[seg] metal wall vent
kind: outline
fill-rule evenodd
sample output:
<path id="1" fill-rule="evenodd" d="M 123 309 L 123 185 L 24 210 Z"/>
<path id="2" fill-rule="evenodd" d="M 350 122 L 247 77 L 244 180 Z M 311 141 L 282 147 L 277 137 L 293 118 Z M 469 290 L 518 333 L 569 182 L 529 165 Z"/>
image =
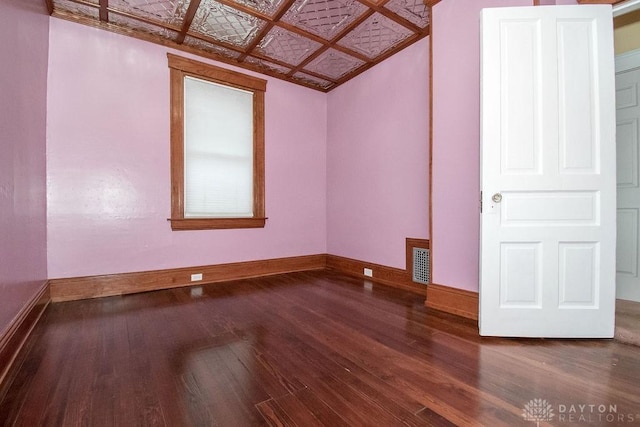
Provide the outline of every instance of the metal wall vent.
<path id="1" fill-rule="evenodd" d="M 419 248 L 413 247 L 413 272 L 412 281 L 423 284 L 430 284 L 430 250 L 428 249 Z"/>

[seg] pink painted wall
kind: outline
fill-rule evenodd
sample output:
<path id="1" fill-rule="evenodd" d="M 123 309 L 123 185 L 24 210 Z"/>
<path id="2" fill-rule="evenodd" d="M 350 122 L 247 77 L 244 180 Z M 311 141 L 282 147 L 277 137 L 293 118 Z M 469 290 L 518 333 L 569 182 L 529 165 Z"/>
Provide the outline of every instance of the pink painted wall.
<path id="1" fill-rule="evenodd" d="M 432 173 L 433 257 L 433 281 L 439 284 L 474 291 L 478 291 L 479 277 L 479 209 L 480 75 L 479 22 L 480 10 L 485 7 L 532 6 L 532 0 L 443 0 L 433 7 L 433 25 L 433 169 Z"/>
<path id="2" fill-rule="evenodd" d="M 223 263 L 322 253 L 326 253 L 326 141 L 327 103 L 326 94 L 268 77 L 266 101 L 266 213 L 269 218 L 265 229 L 188 231 L 172 232 L 166 219 L 170 214 L 169 136 L 169 73 L 167 65 L 166 48 L 115 34 L 52 18 L 50 37 L 47 168 L 48 186 L 48 265 L 50 278 L 82 276 Z"/>
<path id="3" fill-rule="evenodd" d="M 328 98 L 327 181 L 327 243 L 328 253 L 403 269 L 405 268 L 405 237 L 428 238 L 428 232 L 429 88 L 429 40 L 425 38 L 329 93 Z"/>
<path id="4" fill-rule="evenodd" d="M 46 92 L 49 20 L 43 0 L 1 0 L 0 5 L 0 55 L 2 62 L 0 70 L 0 337 L 19 312 L 35 295 L 47 279 L 46 260 L 46 215 L 45 188 L 46 184 L 45 161 Z"/>

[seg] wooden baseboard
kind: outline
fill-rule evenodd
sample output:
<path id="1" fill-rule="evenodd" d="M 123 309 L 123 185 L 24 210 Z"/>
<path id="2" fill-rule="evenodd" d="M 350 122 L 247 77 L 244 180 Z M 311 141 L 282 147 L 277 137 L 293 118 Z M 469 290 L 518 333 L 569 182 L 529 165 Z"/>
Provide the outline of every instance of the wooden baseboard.
<path id="1" fill-rule="evenodd" d="M 326 268 L 326 254 L 313 255 L 214 265 L 179 268 L 162 270 L 82 277 L 55 279 L 50 279 L 51 301 L 56 302 L 111 296 L 212 283 L 300 271 L 322 269 Z M 202 281 L 191 282 L 191 274 L 202 273 Z"/>
<path id="2" fill-rule="evenodd" d="M 411 274 L 404 270 L 349 258 L 333 255 L 327 255 L 326 267 L 348 275 L 385 284 L 390 286 L 417 293 L 421 295 L 426 295 L 427 286 L 422 284 L 414 283 L 411 279 Z M 372 277 L 366 276 L 362 273 L 365 267 L 371 269 L 373 273 Z"/>
<path id="3" fill-rule="evenodd" d="M 429 284 L 427 290 L 427 296 L 425 304 L 428 307 L 467 318 L 477 320 L 478 318 L 478 309 L 479 305 L 478 293 L 454 288 L 436 284 Z"/>
<path id="4" fill-rule="evenodd" d="M 23 308 L 14 319 L 5 332 L 0 338 L 0 401 L 4 396 L 7 389 L 18 371 L 21 353 L 30 335 L 50 301 L 49 285 L 48 282 L 44 282 L 41 288 Z"/>

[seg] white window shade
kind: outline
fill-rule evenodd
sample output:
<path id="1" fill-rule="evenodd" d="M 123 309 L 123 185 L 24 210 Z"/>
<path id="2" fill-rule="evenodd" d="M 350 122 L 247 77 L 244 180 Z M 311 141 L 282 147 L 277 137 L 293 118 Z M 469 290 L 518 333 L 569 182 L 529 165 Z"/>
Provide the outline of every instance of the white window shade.
<path id="1" fill-rule="evenodd" d="M 186 76 L 184 83 L 184 218 L 220 218 L 253 217 L 253 93 Z"/>

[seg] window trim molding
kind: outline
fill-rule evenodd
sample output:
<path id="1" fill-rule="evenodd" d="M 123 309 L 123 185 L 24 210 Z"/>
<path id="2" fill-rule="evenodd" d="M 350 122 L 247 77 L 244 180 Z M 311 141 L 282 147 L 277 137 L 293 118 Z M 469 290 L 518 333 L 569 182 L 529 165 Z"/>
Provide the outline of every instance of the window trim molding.
<path id="1" fill-rule="evenodd" d="M 264 101 L 267 81 L 240 73 L 168 53 L 168 63 L 170 70 L 170 114 L 171 214 L 170 222 L 172 230 L 192 230 L 246 228 L 263 228 L 266 222 L 264 194 L 265 179 L 264 150 L 265 129 L 264 122 Z M 184 79 L 188 76 L 253 92 L 253 217 L 184 218 Z"/>

